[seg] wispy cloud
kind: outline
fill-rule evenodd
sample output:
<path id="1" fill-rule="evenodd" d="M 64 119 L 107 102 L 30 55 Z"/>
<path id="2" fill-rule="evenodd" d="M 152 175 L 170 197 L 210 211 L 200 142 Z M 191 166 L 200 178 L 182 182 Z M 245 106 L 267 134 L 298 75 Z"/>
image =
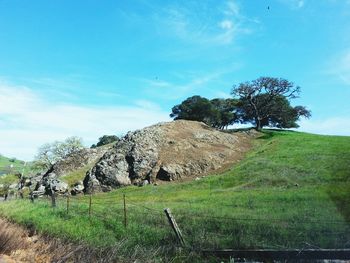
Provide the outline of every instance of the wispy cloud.
<path id="1" fill-rule="evenodd" d="M 348 49 L 344 51 L 337 55 L 331 60 L 330 65 L 328 65 L 328 70 L 327 68 L 326 73 L 330 74 L 336 77 L 344 83 L 348 85 L 350 85 L 350 49 Z"/>
<path id="2" fill-rule="evenodd" d="M 194 95 L 194 93 L 203 94 L 204 89 L 205 91 L 209 87 L 213 87 L 217 88 L 219 82 L 221 87 L 222 77 L 227 74 L 237 71 L 241 66 L 240 64 L 232 64 L 223 69 L 218 69 L 210 72 L 204 73 L 195 73 L 191 72 L 178 74 L 173 74 L 176 76 L 175 80 L 149 79 L 144 78 L 139 80 L 144 88 L 146 93 L 156 97 L 169 100 L 173 100 L 188 96 Z M 217 92 L 216 90 L 211 90 L 211 95 L 216 96 Z M 183 77 L 184 74 L 187 77 Z"/>
<path id="3" fill-rule="evenodd" d="M 278 0 L 282 3 L 288 6 L 289 8 L 294 9 L 299 9 L 304 7 L 306 0 Z"/>
<path id="4" fill-rule="evenodd" d="M 174 83 L 166 81 L 162 81 L 145 79 L 141 80 L 145 83 L 145 90 L 149 93 L 156 95 L 154 96 L 170 99 L 177 99 L 182 97 L 193 92 L 198 88 L 210 82 L 217 78 L 220 74 L 210 74 L 208 75 L 200 76 L 193 79 L 187 82 L 181 83 Z"/>
<path id="5" fill-rule="evenodd" d="M 190 5 L 172 5 L 174 6 L 164 8 L 161 13 L 156 13 L 155 18 L 160 32 L 170 35 L 175 36 L 181 40 L 189 43 L 193 43 L 205 45 L 225 45 L 230 44 L 235 40 L 238 35 L 248 34 L 252 32 L 252 25 L 260 22 L 256 19 L 250 19 L 243 15 L 239 6 L 234 0 L 218 3 L 217 8 L 206 8 L 204 3 L 199 4 L 195 7 Z"/>
<path id="6" fill-rule="evenodd" d="M 87 145 L 94 143 L 101 135 L 108 134 L 116 134 L 125 133 L 126 131 L 141 128 L 162 121 L 169 120 L 168 113 L 162 112 L 158 105 L 145 101 L 136 101 L 134 106 L 123 107 L 91 106 L 82 106 L 58 102 L 48 102 L 45 96 L 27 87 L 1 83 L 0 86 L 0 153 L 9 156 L 14 156 L 28 160 L 34 156 L 38 147 L 44 143 L 56 140 L 61 140 L 69 136 L 75 135 L 83 138 Z"/>

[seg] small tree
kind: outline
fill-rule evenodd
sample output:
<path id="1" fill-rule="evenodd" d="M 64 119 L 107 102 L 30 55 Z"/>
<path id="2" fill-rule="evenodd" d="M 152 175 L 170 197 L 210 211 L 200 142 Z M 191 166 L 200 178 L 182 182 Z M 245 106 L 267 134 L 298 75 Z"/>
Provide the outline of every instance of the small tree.
<path id="1" fill-rule="evenodd" d="M 105 135 L 101 137 L 100 136 L 98 143 L 96 144 L 94 144 L 90 147 L 93 148 L 94 148 L 109 144 L 119 140 L 118 136 L 114 135 Z"/>
<path id="2" fill-rule="evenodd" d="M 239 98 L 239 114 L 242 122 L 251 122 L 255 124 L 257 130 L 261 130 L 265 126 L 273 126 L 281 128 L 287 128 L 298 127 L 296 121 L 302 116 L 309 118 L 312 114 L 303 106 L 292 107 L 289 100 L 297 98 L 300 93 L 300 87 L 296 86 L 291 82 L 285 79 L 280 78 L 262 77 L 249 82 L 241 83 L 237 86 L 233 87 L 231 94 Z"/>
<path id="3" fill-rule="evenodd" d="M 74 136 L 67 138 L 64 142 L 56 141 L 52 143 L 47 143 L 38 148 L 38 153 L 35 158 L 35 167 L 40 169 L 47 169 L 51 167 L 54 163 L 67 157 L 67 156 L 84 148 L 82 143 L 82 139 Z"/>

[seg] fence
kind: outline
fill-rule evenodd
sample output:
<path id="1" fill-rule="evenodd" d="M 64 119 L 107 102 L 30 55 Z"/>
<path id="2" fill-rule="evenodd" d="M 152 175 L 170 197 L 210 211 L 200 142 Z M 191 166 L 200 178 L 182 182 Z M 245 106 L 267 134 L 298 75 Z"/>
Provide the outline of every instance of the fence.
<path id="1" fill-rule="evenodd" d="M 266 248 L 283 250 L 292 249 L 303 251 L 310 249 L 317 250 L 324 248 L 350 249 L 350 223 L 345 221 L 306 219 L 299 219 L 287 220 L 283 218 L 243 217 L 217 216 L 210 214 L 198 213 L 196 209 L 182 209 L 178 207 L 166 212 L 162 206 L 143 202 L 137 202 L 125 195 L 114 196 L 102 194 L 84 196 L 49 196 L 35 199 L 33 205 L 52 207 L 51 211 L 66 220 L 72 220 L 77 217 L 87 217 L 92 223 L 98 221 L 117 233 L 126 230 L 128 235 L 144 235 L 153 236 L 163 242 L 177 242 L 181 245 L 189 247 L 194 250 L 214 254 L 219 250 L 229 248 L 244 250 L 256 248 L 262 249 Z M 218 255 L 223 256 L 232 253 L 227 251 Z"/>

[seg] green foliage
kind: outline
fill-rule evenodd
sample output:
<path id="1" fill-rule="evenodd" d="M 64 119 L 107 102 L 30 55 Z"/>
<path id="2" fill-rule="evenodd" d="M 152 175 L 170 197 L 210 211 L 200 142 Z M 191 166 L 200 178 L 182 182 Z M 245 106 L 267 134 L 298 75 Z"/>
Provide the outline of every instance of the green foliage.
<path id="1" fill-rule="evenodd" d="M 236 115 L 234 112 L 236 105 L 237 101 L 232 99 L 218 99 L 209 100 L 205 98 L 198 96 L 194 96 L 188 98 L 180 104 L 173 107 L 170 116 L 176 120 L 183 119 L 203 122 L 209 125 L 217 128 L 222 129 L 232 124 L 236 121 Z"/>
<path id="2" fill-rule="evenodd" d="M 188 98 L 180 104 L 173 107 L 170 116 L 176 120 L 183 119 L 197 121 L 205 122 L 206 123 L 210 123 L 210 119 L 212 118 L 212 114 L 213 110 L 212 106 L 209 100 L 200 96 L 193 96 Z"/>
<path id="3" fill-rule="evenodd" d="M 299 127 L 296 122 L 302 117 L 310 118 L 311 112 L 303 106 L 298 106 L 294 107 L 290 105 L 290 99 L 297 98 L 300 92 L 300 88 L 287 80 L 280 78 L 262 77 L 252 81 L 241 83 L 232 89 L 231 94 L 236 97 L 233 99 L 222 99 L 216 98 L 211 100 L 198 96 L 189 97 L 180 104 L 173 107 L 170 116 L 176 120 L 181 119 L 200 121 L 219 129 L 223 129 L 228 126 L 238 122 L 245 123 L 253 123 L 258 131 L 267 126 L 281 128 L 295 128 Z"/>
<path id="4" fill-rule="evenodd" d="M 72 136 L 74 137 L 70 137 L 63 141 L 56 141 L 52 143 L 47 143 L 43 145 L 38 149 L 38 153 L 35 159 L 35 166 L 44 170 L 50 168 L 54 163 L 67 157 L 67 156 L 84 148 L 81 138 L 76 137 Z"/>
<path id="5" fill-rule="evenodd" d="M 119 141 L 119 140 L 118 136 L 114 135 L 105 135 L 101 137 L 100 136 L 98 143 L 96 144 L 94 144 L 90 147 L 93 148 L 94 148 L 109 144 L 114 142 Z"/>
<path id="6" fill-rule="evenodd" d="M 8 174 L 6 175 L 0 176 L 0 185 L 2 185 L 2 187 L 0 187 L 0 196 L 2 196 L 6 193 L 8 192 L 9 188 L 10 185 L 18 182 L 19 179 L 17 175 L 12 174 Z"/>
<path id="7" fill-rule="evenodd" d="M 213 109 L 212 112 L 212 117 L 210 120 L 210 125 L 216 128 L 223 129 L 228 126 L 233 124 L 238 120 L 238 116 L 235 112 L 237 107 L 238 101 L 234 99 L 219 99 L 217 98 L 210 101 Z"/>
<path id="8" fill-rule="evenodd" d="M 188 244 L 197 249 L 208 248 L 218 249 L 231 248 L 304 248 L 307 244 L 323 248 L 349 248 L 350 226 L 350 141 L 349 137 L 325 136 L 293 132 L 264 131 L 263 136 L 254 141 L 255 147 L 242 162 L 223 174 L 208 176 L 197 181 L 140 187 L 126 187 L 110 192 L 93 195 L 92 218 L 88 216 L 88 197 L 72 198 L 70 214 L 66 214 L 65 199 L 58 200 L 58 208 L 53 210 L 45 200 L 32 204 L 28 200 L 0 203 L 0 214 L 25 225 L 34 225 L 41 232 L 78 242 L 84 242 L 93 246 L 108 247 L 122 243 L 119 253 L 121 257 L 127 257 L 136 251 L 161 251 L 156 257 L 162 257 L 165 262 L 174 257 L 187 256 L 177 261 L 205 262 L 199 255 L 185 250 L 182 255 L 168 248 L 177 243 L 163 213 L 163 208 L 170 207 Z M 127 195 L 128 229 L 123 228 L 123 194 Z M 150 257 L 151 261 L 161 261 Z"/>
<path id="9" fill-rule="evenodd" d="M 80 181 L 83 181 L 88 170 L 90 170 L 94 165 L 94 163 L 91 163 L 79 169 L 73 171 L 65 175 L 60 177 L 60 181 L 61 180 L 65 182 L 70 186 L 72 186 L 76 183 Z"/>

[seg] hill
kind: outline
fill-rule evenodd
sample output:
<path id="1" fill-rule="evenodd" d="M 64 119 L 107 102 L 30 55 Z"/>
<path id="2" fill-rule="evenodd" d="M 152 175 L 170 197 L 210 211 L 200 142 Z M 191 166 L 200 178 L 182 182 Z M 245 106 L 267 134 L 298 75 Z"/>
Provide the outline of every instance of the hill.
<path id="1" fill-rule="evenodd" d="M 136 185 L 157 184 L 168 181 L 184 180 L 204 175 L 208 173 L 212 173 L 233 164 L 243 157 L 244 153 L 250 149 L 250 142 L 255 133 L 239 133 L 231 134 L 216 130 L 201 122 L 182 120 L 161 123 L 146 128 L 129 133 L 124 137 L 100 159 L 87 175 L 84 181 L 84 185 L 87 192 L 96 191 L 106 191 L 115 188 L 132 184 Z"/>
<path id="2" fill-rule="evenodd" d="M 24 171 L 28 171 L 28 168 L 25 162 L 20 160 L 18 160 L 15 158 L 8 158 L 4 156 L 0 155 L 0 176 L 6 174 L 10 174 L 21 173 Z"/>
<path id="3" fill-rule="evenodd" d="M 253 142 L 254 146 L 246 158 L 226 172 L 188 182 L 174 182 L 157 186 L 149 185 L 142 187 L 131 186 L 92 196 L 92 209 L 89 214 L 89 197 L 71 198 L 68 213 L 65 199 L 58 201 L 58 207 L 53 210 L 45 199 L 32 204 L 27 200 L 19 200 L 0 204 L 0 215 L 20 223 L 36 228 L 39 233 L 43 233 L 88 246 L 101 248 L 100 256 L 117 251 L 115 257 L 122 262 L 139 259 L 141 262 L 158 261 L 162 262 L 205 261 L 198 251 L 204 248 L 295 248 L 301 249 L 309 247 L 334 248 L 350 248 L 350 137 L 325 136 L 283 131 L 265 131 Z M 189 248 L 180 250 L 176 249 L 176 240 L 163 213 L 165 207 L 171 208 Z M 126 229 L 123 209 L 123 194 L 126 194 L 127 222 Z"/>

